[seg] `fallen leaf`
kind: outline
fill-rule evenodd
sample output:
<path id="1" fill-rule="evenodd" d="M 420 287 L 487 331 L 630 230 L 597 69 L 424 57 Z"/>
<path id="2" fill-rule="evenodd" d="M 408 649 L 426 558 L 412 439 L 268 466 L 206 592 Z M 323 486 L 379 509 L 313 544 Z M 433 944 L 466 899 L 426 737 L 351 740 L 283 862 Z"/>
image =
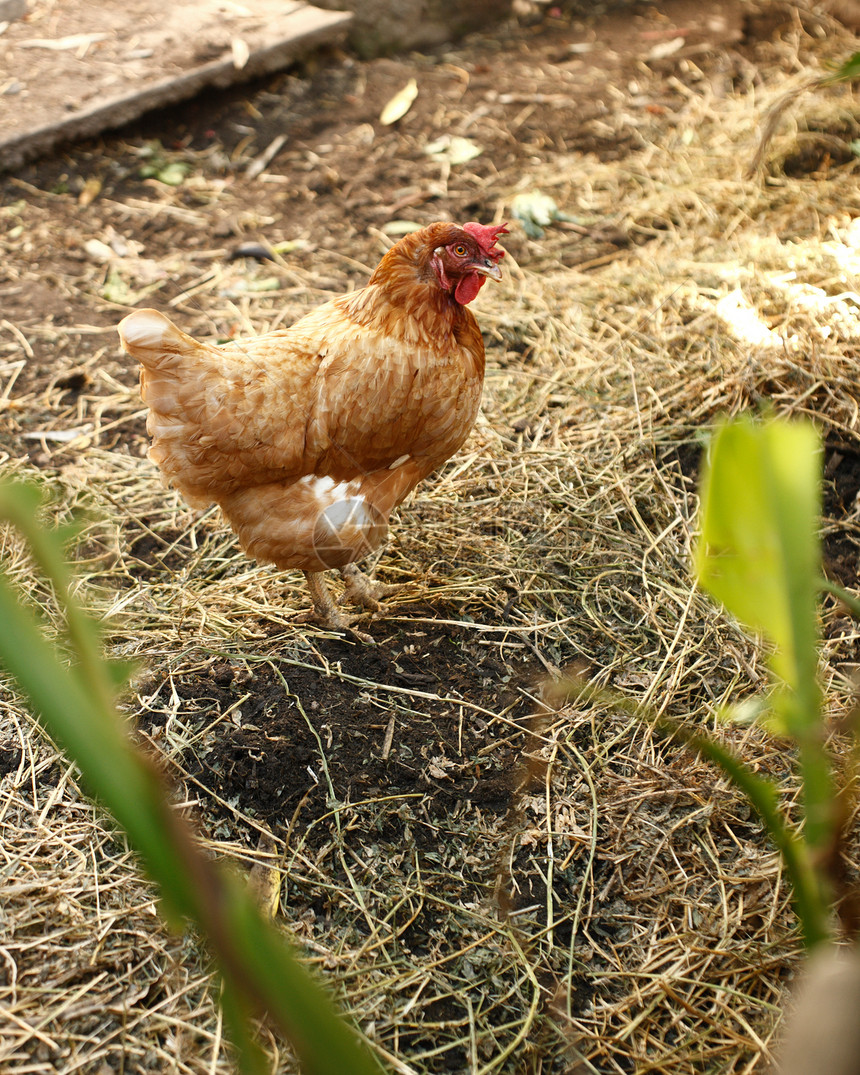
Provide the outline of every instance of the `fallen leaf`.
<path id="1" fill-rule="evenodd" d="M 100 295 L 106 300 L 123 306 L 128 305 L 134 305 L 133 292 L 126 282 L 115 269 L 111 269 L 104 284 L 100 290 Z"/>
<path id="2" fill-rule="evenodd" d="M 189 166 L 183 162 L 171 162 L 158 172 L 156 177 L 159 181 L 167 185 L 174 186 L 178 186 L 182 184 L 189 170 Z"/>
<path id="3" fill-rule="evenodd" d="M 418 93 L 417 81 L 413 78 L 396 94 L 388 101 L 380 116 L 380 122 L 384 125 L 390 125 L 400 119 L 408 112 Z"/>
<path id="4" fill-rule="evenodd" d="M 92 430 L 92 426 L 85 426 L 76 429 L 54 430 L 39 430 L 27 432 L 22 434 L 22 439 L 29 440 L 42 440 L 59 443 L 67 443 L 89 434 Z"/>
<path id="5" fill-rule="evenodd" d="M 228 262 L 241 259 L 250 259 L 259 261 L 274 260 L 273 252 L 271 248 L 261 243 L 251 241 L 241 243 L 230 251 L 227 257 Z"/>
<path id="6" fill-rule="evenodd" d="M 381 229 L 384 234 L 392 236 L 403 236 L 421 229 L 422 225 L 418 222 L 398 219 L 389 222 L 383 225 Z"/>
<path id="7" fill-rule="evenodd" d="M 89 206 L 102 190 L 102 180 L 96 177 L 91 177 L 85 183 L 78 197 L 78 203 L 81 207 L 85 207 Z"/>
<path id="8" fill-rule="evenodd" d="M 511 205 L 511 213 L 514 218 L 519 221 L 529 238 L 535 239 L 543 237 L 545 227 L 557 219 L 563 219 L 563 215 L 559 213 L 558 207 L 554 199 L 538 190 L 534 190 L 516 195 L 513 199 Z"/>
<path id="9" fill-rule="evenodd" d="M 684 37 L 676 37 L 671 40 L 657 44 L 648 52 L 647 60 L 659 60 L 670 56 L 681 49 L 686 43 Z"/>
<path id="10" fill-rule="evenodd" d="M 458 136 L 446 135 L 425 146 L 424 152 L 435 160 L 440 161 L 445 161 L 452 165 L 457 165 L 465 163 L 483 154 L 483 149 L 471 140 Z"/>
<path id="11" fill-rule="evenodd" d="M 265 277 L 258 279 L 252 279 L 247 282 L 247 290 L 252 293 L 274 291 L 280 290 L 281 284 L 280 280 L 276 277 Z"/>
<path id="12" fill-rule="evenodd" d="M 84 245 L 84 250 L 91 259 L 98 262 L 109 262 L 114 256 L 114 252 L 108 244 L 98 239 L 94 238 L 86 241 Z"/>

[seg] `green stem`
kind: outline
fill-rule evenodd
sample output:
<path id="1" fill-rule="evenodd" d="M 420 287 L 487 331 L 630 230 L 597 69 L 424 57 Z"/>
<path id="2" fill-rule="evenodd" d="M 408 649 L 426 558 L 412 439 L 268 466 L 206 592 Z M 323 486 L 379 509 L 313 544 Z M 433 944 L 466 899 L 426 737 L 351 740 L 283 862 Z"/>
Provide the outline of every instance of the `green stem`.
<path id="1" fill-rule="evenodd" d="M 813 850 L 790 828 L 779 809 L 775 789 L 769 782 L 761 778 L 730 752 L 705 735 L 690 732 L 677 725 L 661 722 L 663 728 L 718 765 L 744 794 L 759 815 L 781 856 L 792 885 L 794 907 L 800 923 L 804 946 L 809 950 L 831 939 L 827 899 L 821 879 L 813 863 Z"/>
<path id="2" fill-rule="evenodd" d="M 825 578 L 820 578 L 818 584 L 820 591 L 830 594 L 835 597 L 846 607 L 853 618 L 860 621 L 860 600 L 843 587 Z"/>

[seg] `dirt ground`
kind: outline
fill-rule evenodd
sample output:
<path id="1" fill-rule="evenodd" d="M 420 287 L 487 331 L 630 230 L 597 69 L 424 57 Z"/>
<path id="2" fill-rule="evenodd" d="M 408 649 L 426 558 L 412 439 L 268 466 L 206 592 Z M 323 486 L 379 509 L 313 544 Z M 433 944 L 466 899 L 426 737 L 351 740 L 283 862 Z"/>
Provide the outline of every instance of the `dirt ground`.
<path id="1" fill-rule="evenodd" d="M 770 399 L 777 410 L 818 419 L 826 440 L 825 550 L 830 572 L 848 587 L 858 585 L 860 454 L 850 302 L 825 316 L 811 372 L 789 347 L 760 363 L 740 338 L 728 345 L 708 304 L 731 294 L 735 263 L 770 333 L 802 332 L 803 302 L 783 300 L 790 245 L 801 277 L 808 257 L 834 257 L 860 207 L 840 182 L 854 172 L 859 116 L 844 96 L 825 123 L 813 116 L 762 180 L 733 179 L 744 207 L 701 208 L 701 242 L 685 222 L 706 203 L 697 193 L 658 198 L 696 138 L 697 101 L 714 113 L 745 96 L 759 108 L 795 85 L 829 33 L 842 58 L 853 39 L 827 16 L 780 4 L 666 2 L 583 17 L 564 4 L 441 51 L 365 62 L 333 50 L 266 82 L 204 97 L 0 178 L 0 462 L 6 472 L 59 482 L 62 514 L 83 507 L 94 514 L 77 556 L 83 594 L 107 622 L 110 649 L 140 666 L 123 704 L 138 734 L 162 753 L 180 801 L 217 853 L 254 863 L 260 837 L 274 836 L 282 875 L 281 914 L 394 1072 L 763 1071 L 798 948 L 779 868 L 746 805 L 702 763 L 611 710 L 555 706 L 543 696 L 545 679 L 569 665 L 668 714 L 711 720 L 719 705 L 765 688 L 754 644 L 715 614 L 685 580 L 703 432 L 717 415 Z M 490 368 L 483 414 L 467 450 L 403 508 L 376 571 L 404 592 L 365 624 L 373 647 L 296 623 L 308 600 L 298 580 L 248 563 L 214 513 L 192 516 L 146 461 L 145 415 L 114 327 L 131 306 L 158 305 L 193 335 L 222 340 L 285 323 L 329 296 L 360 285 L 403 221 L 510 219 L 514 195 L 550 190 L 564 213 L 537 236 L 512 223 L 505 289 L 476 303 Z M 108 1072 L 229 1070 L 195 941 L 161 935 L 132 863 L 101 833 L 93 883 L 61 864 L 58 891 L 74 891 L 80 956 L 45 955 L 37 922 L 11 912 L 6 1000 L 29 1027 L 38 982 L 67 982 L 98 999 L 89 1009 L 50 1007 L 36 1037 L 17 1031 L 0 1044 L 0 1059 L 42 1070 Z M 33 819 L 84 817 L 66 766 L 35 734 L 9 692 L 1 699 L 0 764 L 17 841 Z M 835 605 L 824 616 L 829 673 L 846 701 L 857 660 L 857 635 Z M 750 729 L 726 732 L 771 776 L 790 776 L 783 748 Z M 728 157 L 753 154 L 760 116 L 750 104 L 749 130 L 733 145 L 717 119 L 707 131 Z M 90 951 L 83 927 L 102 885 L 98 913 L 127 924 Z M 413 77 L 420 92 L 404 118 L 384 127 L 381 109 Z M 739 255 L 722 244 L 761 213 L 760 236 Z M 834 270 L 820 288 L 832 299 L 857 287 Z M 118 967 L 134 967 L 149 984 L 133 997 Z M 448 136 L 471 142 L 480 154 L 463 161 Z M 609 196 L 617 169 L 626 170 L 623 202 Z M 272 1041 L 275 1070 L 293 1068 Z"/>

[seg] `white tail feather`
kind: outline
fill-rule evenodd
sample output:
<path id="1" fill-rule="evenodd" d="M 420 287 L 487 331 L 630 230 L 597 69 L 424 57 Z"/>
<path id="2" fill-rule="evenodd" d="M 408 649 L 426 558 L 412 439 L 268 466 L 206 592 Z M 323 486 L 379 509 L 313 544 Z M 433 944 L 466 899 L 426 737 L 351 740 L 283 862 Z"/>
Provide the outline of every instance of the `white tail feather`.
<path id="1" fill-rule="evenodd" d="M 166 337 L 176 330 L 167 317 L 152 308 L 136 311 L 124 318 L 119 327 L 119 332 L 124 348 L 131 354 L 134 348 L 155 349 L 163 345 Z"/>

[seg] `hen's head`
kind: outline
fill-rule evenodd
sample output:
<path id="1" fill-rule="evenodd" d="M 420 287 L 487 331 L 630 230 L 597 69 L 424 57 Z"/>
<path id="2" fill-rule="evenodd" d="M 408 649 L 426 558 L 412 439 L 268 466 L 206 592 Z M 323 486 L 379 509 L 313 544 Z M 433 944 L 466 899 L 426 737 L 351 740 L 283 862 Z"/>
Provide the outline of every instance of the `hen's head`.
<path id="1" fill-rule="evenodd" d="M 459 304 L 464 305 L 474 300 L 487 277 L 497 280 L 502 279 L 499 263 L 505 252 L 496 246 L 497 237 L 508 232 L 507 226 L 492 227 L 470 222 L 460 227 L 456 225 L 431 225 L 426 231 L 431 233 L 429 264 L 441 289 L 454 295 Z"/>
<path id="2" fill-rule="evenodd" d="M 508 234 L 505 226 L 485 226 L 475 223 L 467 223 L 461 226 L 450 223 L 435 223 L 406 235 L 386 253 L 371 278 L 371 283 L 399 289 L 417 284 L 430 285 L 448 294 L 459 304 L 465 305 L 474 299 L 487 277 L 499 280 L 502 275 L 498 264 L 505 252 L 495 245 L 499 235 Z"/>

